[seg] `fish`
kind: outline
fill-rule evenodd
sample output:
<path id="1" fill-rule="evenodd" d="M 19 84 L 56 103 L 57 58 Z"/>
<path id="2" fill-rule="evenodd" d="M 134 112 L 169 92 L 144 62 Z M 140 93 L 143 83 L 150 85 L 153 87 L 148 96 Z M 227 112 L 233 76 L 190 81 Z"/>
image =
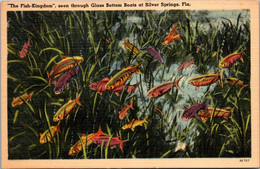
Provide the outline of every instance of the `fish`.
<path id="1" fill-rule="evenodd" d="M 222 109 L 216 108 L 214 112 L 213 118 L 214 117 L 229 119 L 227 118 L 232 117 L 232 113 L 234 112 L 234 108 L 233 108 L 228 111 L 224 108 Z M 204 123 L 206 120 L 206 118 L 211 118 L 211 116 L 213 112 L 214 108 L 208 107 L 208 112 L 202 111 L 198 113 L 198 117 L 199 115 Z"/>
<path id="2" fill-rule="evenodd" d="M 119 118 L 120 120 L 124 119 L 124 118 L 127 114 L 128 110 L 131 108 L 133 110 L 134 110 L 133 105 L 133 98 L 131 98 L 130 104 L 127 104 L 122 110 L 118 112 L 119 114 Z"/>
<path id="3" fill-rule="evenodd" d="M 102 126 L 99 126 L 99 130 L 95 133 L 90 134 L 86 136 L 85 132 L 81 137 L 81 140 L 80 140 L 73 145 L 70 149 L 69 155 L 73 156 L 79 152 L 80 151 L 81 151 L 84 145 L 85 146 L 87 142 L 87 146 L 91 145 L 93 142 L 94 137 L 102 135 L 107 135 L 106 133 L 102 132 L 101 127 Z M 83 142 L 83 146 L 82 145 Z"/>
<path id="4" fill-rule="evenodd" d="M 98 136 L 103 135 L 108 136 L 108 134 L 104 133 L 101 128 L 101 126 L 99 126 L 99 128 L 97 132 L 96 133 L 92 133 L 87 136 L 87 146 L 88 146 L 93 143 L 93 139 Z"/>
<path id="5" fill-rule="evenodd" d="M 163 63 L 164 62 L 159 52 L 153 48 L 151 46 L 150 48 L 148 44 L 144 47 L 140 49 L 143 50 L 147 50 L 152 57 L 153 55 L 154 59 L 156 59 L 159 63 Z"/>
<path id="6" fill-rule="evenodd" d="M 53 66 L 53 67 L 50 73 L 47 72 L 47 75 L 49 80 L 49 84 L 51 87 L 51 82 L 52 78 L 55 78 L 61 74 L 61 73 L 66 71 L 76 66 L 82 62 L 83 60 L 84 62 L 84 58 L 79 56 L 71 57 L 66 56 L 62 56 L 62 60 Z"/>
<path id="7" fill-rule="evenodd" d="M 42 144 L 47 143 L 47 139 L 49 142 L 52 142 L 52 138 L 55 134 L 57 132 L 61 133 L 60 129 L 59 128 L 59 123 L 60 125 L 59 121 L 56 126 L 51 126 L 49 130 L 48 128 L 44 133 L 40 133 L 40 143 Z M 51 135 L 50 133 L 51 130 Z"/>
<path id="8" fill-rule="evenodd" d="M 194 64 L 194 59 L 193 59 L 190 61 L 188 60 L 182 64 L 177 68 L 179 70 L 177 71 L 184 69 L 188 67 L 192 64 Z"/>
<path id="9" fill-rule="evenodd" d="M 169 81 L 165 83 L 163 83 L 155 87 L 148 91 L 147 96 L 150 97 L 154 97 L 156 98 L 161 96 L 170 91 L 173 86 L 173 81 Z"/>
<path id="10" fill-rule="evenodd" d="M 133 85 L 129 85 L 127 89 L 127 92 L 130 93 L 134 93 L 136 89 L 140 84 L 140 82 L 137 83 Z"/>
<path id="11" fill-rule="evenodd" d="M 120 136 L 110 138 L 110 136 L 98 136 L 94 137 L 93 141 L 95 144 L 102 145 L 102 142 L 106 147 L 108 142 L 109 142 L 109 144 L 110 148 L 114 148 L 117 145 L 119 145 L 122 152 L 123 152 L 123 143 L 129 140 L 120 140 L 119 138 Z M 109 140 L 109 138 L 110 139 L 110 143 Z"/>
<path id="12" fill-rule="evenodd" d="M 233 64 L 238 60 L 236 59 L 240 59 L 244 64 L 243 55 L 245 49 L 240 52 L 235 51 L 234 53 L 230 54 L 220 61 L 219 66 L 221 68 L 228 68 L 233 66 Z"/>
<path id="13" fill-rule="evenodd" d="M 86 140 L 87 138 L 85 132 L 83 135 L 82 133 L 81 140 L 78 141 L 70 148 L 69 155 L 73 156 L 78 153 L 78 152 L 82 150 L 82 149 L 86 144 Z M 82 145 L 83 143 L 83 147 Z"/>
<path id="14" fill-rule="evenodd" d="M 114 90 L 107 90 L 105 87 L 105 86 L 109 80 L 110 79 L 106 77 L 100 81 L 96 82 L 90 84 L 89 87 L 93 90 L 97 90 L 97 92 L 101 95 L 104 93 L 102 92 L 108 91 L 113 92 L 118 96 L 120 91 L 122 91 L 124 89 L 125 85 L 123 85 L 113 89 Z"/>
<path id="15" fill-rule="evenodd" d="M 179 81 L 184 77 L 182 76 L 177 80 L 175 81 L 174 86 L 179 90 L 181 90 L 178 83 L 179 83 Z"/>
<path id="16" fill-rule="evenodd" d="M 79 66 L 77 66 L 74 71 L 70 70 L 62 75 L 57 81 L 54 81 L 54 87 L 55 85 L 54 90 L 55 94 L 57 94 L 57 95 L 62 93 L 65 88 L 68 87 L 69 83 L 69 80 L 75 76 L 79 75 L 78 74 Z"/>
<path id="17" fill-rule="evenodd" d="M 153 106 L 155 107 L 153 108 L 161 114 L 162 117 L 164 113 L 161 111 L 163 110 L 161 110 L 157 107 Z"/>
<path id="18" fill-rule="evenodd" d="M 131 65 L 126 68 L 124 68 L 112 77 L 110 79 L 106 84 L 105 87 L 106 90 L 112 90 L 120 86 L 124 85 L 127 80 L 130 79 L 131 79 L 133 73 L 136 72 L 137 74 L 141 74 L 141 71 L 139 69 L 142 64 L 141 62 L 140 64 L 139 64 L 135 66 Z"/>
<path id="19" fill-rule="evenodd" d="M 109 90 L 109 92 L 113 92 L 114 93 L 118 96 L 119 96 L 119 92 L 124 90 L 125 86 L 126 85 L 122 85 L 122 86 L 117 87 L 112 90 Z"/>
<path id="20" fill-rule="evenodd" d="M 127 88 L 127 92 L 130 93 L 134 93 L 136 89 L 140 83 L 141 82 L 137 83 L 133 85 L 129 85 Z M 126 85 L 121 85 L 123 86 L 120 86 L 116 88 L 112 89 L 114 90 L 110 90 L 108 91 L 113 92 L 118 96 L 119 96 L 119 92 L 124 90 L 124 89 Z"/>
<path id="21" fill-rule="evenodd" d="M 196 117 L 197 113 L 201 110 L 204 109 L 205 112 L 208 112 L 208 101 L 204 102 L 206 103 L 200 103 L 190 106 L 184 110 L 183 114 L 182 115 L 182 120 L 185 121 L 190 120 L 188 119 L 192 118 Z"/>
<path id="22" fill-rule="evenodd" d="M 31 47 L 30 43 L 30 39 L 28 36 L 28 42 L 27 43 L 25 42 L 23 47 L 21 51 L 19 52 L 20 56 L 20 58 L 23 58 L 27 55 L 30 45 Z"/>
<path id="23" fill-rule="evenodd" d="M 15 107 L 20 105 L 23 104 L 23 100 L 30 100 L 30 102 L 33 94 L 33 92 L 32 92 L 28 95 L 26 91 L 24 94 L 15 98 L 14 96 L 13 99 L 13 100 L 11 104 L 12 104 L 12 107 Z"/>
<path id="24" fill-rule="evenodd" d="M 130 129 L 133 131 L 135 130 L 135 127 L 140 126 L 141 126 L 145 123 L 148 123 L 146 119 L 148 118 L 146 117 L 142 120 L 131 119 L 133 120 L 123 126 L 122 128 L 123 130 Z"/>
<path id="25" fill-rule="evenodd" d="M 200 86 L 203 86 L 208 85 L 214 83 L 219 80 L 222 87 L 223 88 L 222 76 L 224 71 L 224 69 L 221 69 L 223 70 L 219 73 L 221 74 L 211 74 L 199 76 L 194 78 L 190 79 L 188 83 L 194 86 L 199 89 Z"/>
<path id="26" fill-rule="evenodd" d="M 249 86 L 246 84 L 244 84 L 244 82 L 236 78 L 227 78 L 225 82 L 225 83 L 232 84 L 232 85 L 236 84 L 241 86 L 241 89 L 244 89 L 242 88 Z"/>
<path id="27" fill-rule="evenodd" d="M 80 106 L 82 105 L 79 100 L 79 99 L 81 95 L 81 93 L 77 95 L 75 100 L 71 100 L 71 97 L 68 102 L 61 107 L 56 113 L 53 118 L 53 121 L 56 122 L 61 120 L 67 117 L 70 112 L 76 105 L 76 104 Z"/>
<path id="28" fill-rule="evenodd" d="M 109 80 L 110 79 L 106 77 L 104 78 L 100 81 L 94 82 L 89 85 L 89 87 L 93 90 L 97 90 L 97 91 L 101 96 L 103 92 L 107 91 L 105 87 L 106 84 Z"/>
<path id="29" fill-rule="evenodd" d="M 127 39 L 127 40 L 123 42 L 124 47 L 131 52 L 133 52 L 136 56 L 139 55 L 139 51 L 138 48 L 129 42 L 129 39 Z"/>
<path id="30" fill-rule="evenodd" d="M 170 43 L 175 41 L 175 39 L 181 39 L 180 32 L 177 33 L 177 35 L 175 35 L 175 30 L 177 30 L 178 29 L 177 24 L 175 24 L 170 33 L 166 36 L 164 40 L 163 45 L 169 45 Z"/>

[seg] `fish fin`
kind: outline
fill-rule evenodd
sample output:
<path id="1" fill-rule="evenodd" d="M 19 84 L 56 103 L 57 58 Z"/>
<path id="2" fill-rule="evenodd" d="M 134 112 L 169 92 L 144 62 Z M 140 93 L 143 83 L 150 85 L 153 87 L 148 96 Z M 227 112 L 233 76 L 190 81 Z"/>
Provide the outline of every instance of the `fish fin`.
<path id="1" fill-rule="evenodd" d="M 136 71 L 137 74 L 141 74 L 141 72 L 138 68 Z"/>
<path id="2" fill-rule="evenodd" d="M 79 100 L 80 97 L 82 92 L 80 92 L 77 96 L 75 100 L 78 105 L 81 106 L 82 105 Z"/>
<path id="3" fill-rule="evenodd" d="M 120 142 L 120 148 L 123 153 L 123 143 L 129 140 L 124 140 Z"/>
<path id="4" fill-rule="evenodd" d="M 119 140 L 120 136 L 116 136 L 116 137 L 113 138 Z"/>
<path id="5" fill-rule="evenodd" d="M 204 123 L 207 119 L 205 117 L 201 117 L 201 119 Z"/>
<path id="6" fill-rule="evenodd" d="M 198 86 L 194 86 L 198 89 L 201 87 Z"/>
<path id="7" fill-rule="evenodd" d="M 48 71 L 47 70 L 47 74 L 49 82 L 49 86 L 51 86 L 51 77 Z"/>
<path id="8" fill-rule="evenodd" d="M 68 56 L 62 56 L 62 59 L 64 59 L 68 58 Z"/>
<path id="9" fill-rule="evenodd" d="M 135 130 L 132 126 L 131 129 L 133 132 Z"/>
<path id="10" fill-rule="evenodd" d="M 181 39 L 180 31 L 179 31 L 175 38 L 176 39 Z"/>
<path id="11" fill-rule="evenodd" d="M 98 133 L 101 133 L 102 132 L 101 125 L 99 125 Z"/>
<path id="12" fill-rule="evenodd" d="M 133 105 L 133 98 L 132 96 L 130 103 L 130 107 L 133 111 L 134 110 Z"/>
<path id="13" fill-rule="evenodd" d="M 57 130 L 60 134 L 61 132 L 61 130 L 59 128 L 60 121 L 59 121 L 56 126 L 56 132 Z"/>
<path id="14" fill-rule="evenodd" d="M 220 83 L 222 87 L 223 89 L 223 85 L 222 76 L 225 69 L 222 69 L 219 75 L 219 76 Z"/>
<path id="15" fill-rule="evenodd" d="M 100 135 L 108 135 L 102 131 L 101 126 L 100 124 L 99 127 L 97 134 Z"/>
<path id="16" fill-rule="evenodd" d="M 40 137 L 44 134 L 40 133 Z"/>
<path id="17" fill-rule="evenodd" d="M 106 77 L 105 78 L 100 81 L 109 81 L 109 79 L 110 78 Z"/>
<path id="18" fill-rule="evenodd" d="M 116 95 L 119 96 L 119 92 L 115 92 Z"/>
<path id="19" fill-rule="evenodd" d="M 29 99 L 31 102 L 31 98 L 34 92 L 32 91 L 29 95 Z"/>

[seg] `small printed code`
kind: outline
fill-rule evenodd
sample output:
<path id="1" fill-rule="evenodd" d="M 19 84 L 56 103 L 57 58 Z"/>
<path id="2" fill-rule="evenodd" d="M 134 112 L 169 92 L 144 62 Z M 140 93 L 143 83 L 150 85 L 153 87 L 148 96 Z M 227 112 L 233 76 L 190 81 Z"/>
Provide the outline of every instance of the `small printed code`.
<path id="1" fill-rule="evenodd" d="M 238 161 L 243 162 L 249 162 L 249 159 L 241 159 Z"/>

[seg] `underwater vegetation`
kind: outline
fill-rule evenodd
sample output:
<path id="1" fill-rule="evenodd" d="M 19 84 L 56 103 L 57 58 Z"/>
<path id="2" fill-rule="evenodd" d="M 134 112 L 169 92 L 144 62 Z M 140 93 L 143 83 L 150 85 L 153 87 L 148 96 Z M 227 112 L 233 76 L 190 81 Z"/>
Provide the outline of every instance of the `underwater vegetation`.
<path id="1" fill-rule="evenodd" d="M 218 18 L 210 17 L 210 13 L 219 11 L 199 11 L 195 12 L 180 10 L 168 11 L 54 11 L 38 12 L 34 11 L 20 12 L 8 12 L 8 124 L 8 159 L 90 159 L 123 158 L 178 158 L 201 157 L 251 157 L 251 150 L 250 48 L 250 21 L 246 10 L 240 10 L 237 15 L 229 15 Z"/>

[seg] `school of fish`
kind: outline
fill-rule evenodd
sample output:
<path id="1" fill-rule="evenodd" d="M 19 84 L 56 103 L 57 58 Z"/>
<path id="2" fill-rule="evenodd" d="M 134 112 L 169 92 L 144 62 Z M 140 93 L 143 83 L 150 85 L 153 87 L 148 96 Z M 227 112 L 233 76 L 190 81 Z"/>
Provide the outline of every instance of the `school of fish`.
<path id="1" fill-rule="evenodd" d="M 141 83 L 140 81 L 132 85 L 125 82 L 130 81 L 134 73 L 141 74 L 140 70 L 143 62 L 135 64 L 137 65 L 132 64 L 122 69 L 109 78 L 105 77 L 99 81 L 93 82 L 89 84 L 89 88 L 96 91 L 101 95 L 106 92 L 109 93 L 115 93 L 118 97 L 120 92 L 126 91 L 129 95 L 134 94 Z M 66 56 L 62 56 L 60 61 L 52 67 L 50 73 L 47 71 L 48 82 L 50 87 L 53 79 L 60 77 L 54 81 L 54 88 L 53 90 L 56 95 L 63 93 L 65 89 L 69 87 L 70 80 L 79 75 L 79 64 L 84 61 L 84 57 L 76 56 L 72 57 Z M 100 125 L 97 132 L 89 134 L 83 133 L 78 141 L 70 148 L 69 155 L 73 156 L 81 151 L 85 146 L 89 146 L 94 143 L 100 146 L 103 145 L 114 149 L 118 144 L 123 153 L 123 143 L 129 141 L 128 139 L 124 140 L 120 140 L 120 136 L 113 137 L 102 131 Z M 223 75 L 225 68 L 231 67 L 240 59 L 242 63 L 244 63 L 243 56 L 245 49 L 240 52 L 236 51 L 223 58 L 219 63 L 219 68 L 222 69 L 219 74 L 205 74 L 189 79 L 188 84 L 195 86 L 197 91 L 202 86 L 208 86 L 218 81 L 223 89 Z M 185 121 L 199 116 L 204 123 L 209 118 L 231 118 L 235 108 L 228 110 L 225 108 L 214 108 L 208 107 L 209 101 L 207 101 L 188 106 L 182 113 L 182 120 Z M 76 94 L 75 100 L 70 99 L 53 114 L 53 122 L 57 122 L 57 124 L 50 127 L 40 134 L 39 142 L 42 144 L 53 141 L 53 138 L 57 132 L 62 133 L 59 127 L 62 120 L 69 117 L 69 116 L 76 106 L 83 106 L 80 101 L 81 92 Z M 160 84 L 152 88 L 146 93 L 149 98 L 158 98 L 169 92 L 175 86 L 177 90 L 181 90 L 179 84 L 184 75 L 180 75 L 178 79 L 173 81 L 171 80 Z M 133 118 L 130 122 L 128 119 L 122 122 L 126 123 L 120 128 L 124 130 L 130 129 L 133 133 L 136 127 L 140 126 L 147 125 L 148 121 L 147 116 L 142 119 Z M 179 30 L 176 34 L 178 27 L 175 23 L 169 34 L 164 39 L 162 45 L 167 46 L 176 41 L 176 39 L 181 39 L 181 34 Z M 161 64 L 163 64 L 164 60 L 159 51 L 148 44 L 139 49 L 146 50 L 148 54 Z M 13 98 L 11 105 L 15 108 L 16 107 L 23 104 L 24 101 L 32 101 L 33 90 L 30 94 L 26 92 L 19 96 Z M 130 110 L 134 111 L 133 102 L 134 95 L 132 96 L 129 103 L 122 107 L 118 112 L 118 117 L 121 121 L 126 118 Z M 123 43 L 126 50 L 130 51 L 130 54 L 141 57 L 142 55 L 136 46 L 129 42 L 127 38 Z M 225 83 L 232 85 L 237 85 L 241 87 L 241 90 L 249 85 L 234 77 L 226 78 Z M 28 51 L 31 46 L 29 36 L 27 41 L 19 53 L 19 58 L 24 58 L 28 53 Z M 188 68 L 192 64 L 196 65 L 194 57 L 192 60 L 188 60 L 180 65 L 177 70 L 181 72 Z M 164 114 L 160 108 L 154 106 L 154 108 L 162 117 Z M 203 43 L 197 48 L 196 53 L 198 53 L 204 45 Z M 103 36 L 102 38 L 105 40 L 108 45 L 111 42 Z M 177 74 L 174 78 L 178 78 Z"/>

